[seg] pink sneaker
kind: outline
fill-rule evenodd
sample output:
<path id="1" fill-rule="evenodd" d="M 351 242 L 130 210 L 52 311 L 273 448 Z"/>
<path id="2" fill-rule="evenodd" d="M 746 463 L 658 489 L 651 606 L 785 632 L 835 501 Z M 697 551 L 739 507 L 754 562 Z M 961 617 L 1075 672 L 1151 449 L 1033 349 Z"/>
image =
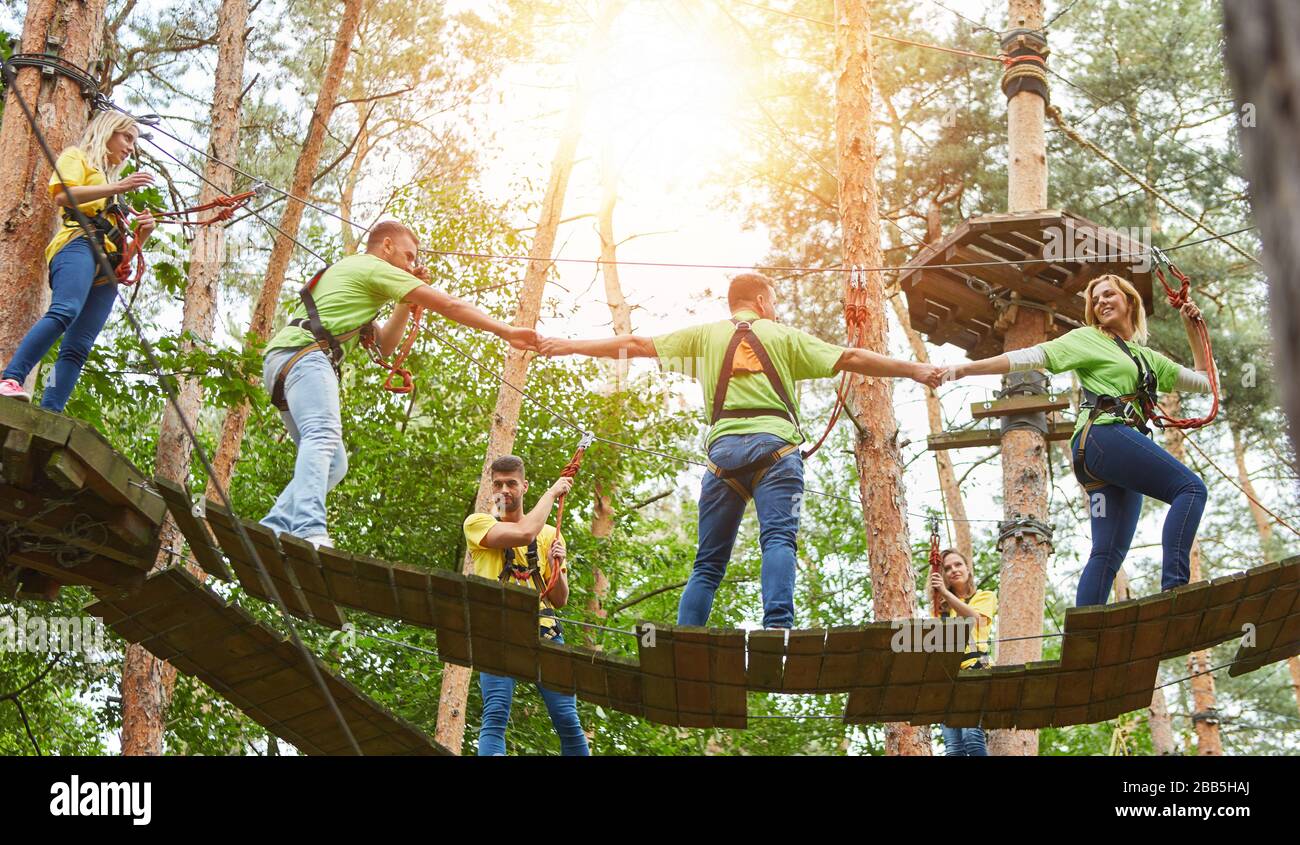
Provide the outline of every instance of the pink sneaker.
<path id="1" fill-rule="evenodd" d="M 30 402 L 31 398 L 31 394 L 24 390 L 21 384 L 13 379 L 4 379 L 0 381 L 0 396 L 10 397 L 25 402 Z"/>

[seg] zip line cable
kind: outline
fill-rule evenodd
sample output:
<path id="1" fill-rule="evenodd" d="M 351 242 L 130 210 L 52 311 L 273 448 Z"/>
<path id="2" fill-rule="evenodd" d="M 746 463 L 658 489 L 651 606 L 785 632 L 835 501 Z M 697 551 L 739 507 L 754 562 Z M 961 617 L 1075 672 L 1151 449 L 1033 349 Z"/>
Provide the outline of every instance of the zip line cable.
<path id="1" fill-rule="evenodd" d="M 325 683 L 314 658 L 301 639 L 285 604 L 241 522 L 236 521 L 235 526 L 245 553 L 256 565 L 262 587 L 273 599 L 292 639 L 354 753 L 360 756 L 362 752 L 333 695 Z M 115 273 L 103 249 L 95 239 L 93 225 L 76 203 L 70 188 L 59 170 L 56 157 L 17 83 L 15 72 L 9 62 L 4 62 L 0 70 L 9 89 L 15 97 L 44 155 L 58 180 L 68 202 L 68 211 L 78 222 L 85 238 L 94 252 L 101 271 L 112 281 Z M 170 406 L 180 421 L 184 432 L 218 493 L 224 507 L 233 514 L 234 506 L 224 486 L 217 481 L 215 471 L 189 420 L 183 412 L 171 383 L 162 373 L 162 367 L 155 350 L 119 289 L 117 295 L 124 305 L 124 312 Z"/>

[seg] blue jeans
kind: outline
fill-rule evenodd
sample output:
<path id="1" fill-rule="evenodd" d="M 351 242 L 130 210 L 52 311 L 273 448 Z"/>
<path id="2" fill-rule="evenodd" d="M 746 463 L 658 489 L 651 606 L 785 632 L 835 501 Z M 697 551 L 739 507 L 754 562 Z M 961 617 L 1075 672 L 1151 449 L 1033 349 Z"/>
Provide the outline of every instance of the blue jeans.
<path id="1" fill-rule="evenodd" d="M 761 583 L 764 628 L 793 628 L 796 541 L 803 493 L 804 469 L 802 456 L 797 449 L 769 467 L 756 487 L 750 487 L 751 478 L 736 479 L 752 491 L 760 527 L 760 544 L 762 552 Z M 723 480 L 707 470 L 703 476 L 698 511 L 698 548 L 693 571 L 680 599 L 677 621 L 679 625 L 707 625 L 714 596 L 724 576 L 747 502 Z M 709 459 L 724 469 L 736 469 L 787 444 L 785 440 L 769 433 L 720 436 L 709 448 Z"/>
<path id="2" fill-rule="evenodd" d="M 51 306 L 26 334 L 2 375 L 22 383 L 61 335 L 63 339 L 51 378 L 46 381 L 39 407 L 54 412 L 62 412 L 77 382 L 92 347 L 113 308 L 118 288 L 115 280 L 96 287 L 93 282 L 97 267 L 92 246 L 82 237 L 76 237 L 56 253 L 50 264 Z"/>
<path id="3" fill-rule="evenodd" d="M 1085 459 L 1088 472 L 1109 483 L 1091 494 L 1088 501 L 1092 535 L 1092 550 L 1081 577 L 1076 596 L 1076 606 L 1106 604 L 1115 578 L 1129 549 L 1141 511 L 1144 494 L 1170 504 L 1163 528 L 1162 591 L 1187 583 L 1190 575 L 1189 555 L 1207 498 L 1206 485 L 1187 467 L 1139 431 L 1122 424 L 1093 425 L 1086 444 Z"/>
<path id="4" fill-rule="evenodd" d="M 505 734 L 509 718 L 516 681 L 512 678 L 481 672 L 479 677 L 483 703 L 478 745 L 478 756 L 502 756 L 506 755 Z M 547 708 L 553 726 L 560 740 L 562 756 L 590 756 L 589 746 L 578 717 L 575 696 L 551 691 L 540 685 L 536 686 Z M 562 635 L 557 635 L 551 642 L 563 643 Z"/>
<path id="5" fill-rule="evenodd" d="M 271 510 L 261 522 L 274 531 L 305 538 L 326 533 L 326 495 L 347 474 L 348 462 L 342 434 L 338 380 L 326 355 L 319 351 L 314 351 L 298 361 L 288 373 L 285 383 L 285 394 L 289 408 L 282 416 L 289 434 L 298 448 L 293 478 L 280 494 Z M 262 380 L 269 393 L 280 368 L 298 351 L 293 349 L 274 349 L 266 354 Z"/>
<path id="6" fill-rule="evenodd" d="M 983 729 L 978 727 L 968 728 L 954 728 L 944 725 L 940 725 L 945 751 L 945 756 L 988 756 L 985 733 Z"/>

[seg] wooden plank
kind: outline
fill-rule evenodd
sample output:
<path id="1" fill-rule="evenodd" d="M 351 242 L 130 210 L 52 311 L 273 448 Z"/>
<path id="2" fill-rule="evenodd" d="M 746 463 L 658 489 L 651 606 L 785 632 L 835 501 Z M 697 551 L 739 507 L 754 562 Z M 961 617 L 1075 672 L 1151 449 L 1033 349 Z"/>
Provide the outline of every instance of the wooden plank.
<path id="1" fill-rule="evenodd" d="M 475 668 L 495 674 L 506 674 L 504 643 L 502 586 L 497 582 L 471 575 L 466 578 L 472 662 Z"/>
<path id="2" fill-rule="evenodd" d="M 711 634 L 707 628 L 695 626 L 674 626 L 672 635 L 675 673 L 678 679 L 709 683 L 712 679 L 710 645 Z"/>
<path id="3" fill-rule="evenodd" d="M 891 675 L 893 661 L 899 657 L 893 650 L 891 644 L 894 633 L 891 623 L 878 622 L 869 624 L 863 628 L 861 647 L 853 676 L 851 689 L 883 686 Z M 915 676 L 919 679 L 919 673 Z"/>
<path id="4" fill-rule="evenodd" d="M 443 570 L 434 570 L 429 573 L 429 586 L 435 612 L 437 641 L 439 655 L 443 660 L 461 665 L 471 665 L 471 646 L 468 635 L 469 629 L 466 589 L 466 579 L 464 575 Z"/>
<path id="5" fill-rule="evenodd" d="M 865 647 L 866 638 L 865 628 L 842 626 L 827 629 L 825 648 L 817 688 L 822 692 L 840 692 L 849 690 L 857 673 L 860 656 Z"/>
<path id="6" fill-rule="evenodd" d="M 672 626 L 655 624 L 642 621 L 636 625 L 639 665 L 642 675 L 641 681 L 642 699 L 647 720 L 663 724 L 677 724 L 677 698 L 675 678 L 675 664 Z"/>
<path id="7" fill-rule="evenodd" d="M 540 641 L 538 651 L 539 683 L 548 690 L 566 694 L 574 694 L 576 686 L 572 655 L 573 651 L 572 647 L 550 641 Z"/>
<path id="8" fill-rule="evenodd" d="M 242 526 L 252 543 L 281 600 L 291 614 L 309 620 L 315 620 L 314 615 L 308 602 L 291 570 L 286 566 L 283 554 L 273 532 L 265 526 L 256 523 L 244 522 Z M 259 578 L 258 587 L 262 586 Z"/>
<path id="9" fill-rule="evenodd" d="M 222 558 L 216 543 L 206 525 L 194 516 L 192 504 L 188 492 L 174 481 L 156 476 L 152 482 L 158 490 L 191 551 L 206 573 L 223 581 L 230 581 L 235 577 Z"/>
<path id="10" fill-rule="evenodd" d="M 984 708 L 986 714 L 996 712 L 1013 713 L 1019 709 L 1020 696 L 1025 674 L 1025 666 L 995 666 L 988 670 L 990 674 L 989 685 Z"/>
<path id="11" fill-rule="evenodd" d="M 710 679 L 717 684 L 741 688 L 740 697 L 741 704 L 740 713 L 745 713 L 745 700 L 744 689 L 746 682 L 746 631 L 737 629 L 710 629 L 709 634 L 710 664 Z"/>
<path id="12" fill-rule="evenodd" d="M 1056 702 L 1056 693 L 1060 671 L 1059 665 L 1053 661 L 1039 661 L 1026 664 L 1021 701 L 1022 710 L 1050 709 Z"/>
<path id="13" fill-rule="evenodd" d="M 362 609 L 370 613 L 395 619 L 400 618 L 400 603 L 396 593 L 396 586 L 392 576 L 392 565 L 364 555 L 352 554 L 353 576 L 356 582 L 356 589 L 361 601 Z"/>
<path id="14" fill-rule="evenodd" d="M 996 418 L 1009 415 L 1042 412 L 1050 412 L 1068 410 L 1071 406 L 1069 394 L 1065 392 L 1036 395 L 1017 395 L 1001 399 L 971 403 L 971 416 L 976 419 Z"/>
<path id="15" fill-rule="evenodd" d="M 782 690 L 782 683 L 786 630 L 757 630 L 749 632 L 747 640 L 748 658 L 746 677 L 746 685 L 750 690 L 777 691 Z"/>
<path id="16" fill-rule="evenodd" d="M 1000 428 L 978 428 L 969 430 L 949 432 L 927 436 L 927 449 L 934 450 L 995 446 L 1000 444 L 1001 438 Z M 1065 441 L 1071 439 L 1075 424 L 1071 421 L 1054 421 L 1049 424 L 1047 441 Z"/>
<path id="17" fill-rule="evenodd" d="M 436 615 L 431 596 L 428 573 L 403 567 L 395 569 L 393 574 L 397 585 L 400 605 L 401 619 L 406 623 L 431 629 L 435 627 Z"/>
<path id="18" fill-rule="evenodd" d="M 322 568 L 313 545 L 292 535 L 284 534 L 278 538 L 283 553 L 285 566 L 296 582 L 314 618 L 321 623 L 341 630 L 347 619 L 338 606 L 330 599 Z"/>
<path id="19" fill-rule="evenodd" d="M 83 551 L 79 554 L 88 556 L 69 567 L 57 552 L 21 548 L 9 551 L 8 561 L 23 566 L 64 586 L 76 585 L 89 587 L 99 593 L 115 594 L 129 592 L 137 588 L 143 583 L 146 573 L 138 568 L 127 566 L 111 558 Z M 36 589 L 34 581 L 29 583 L 29 589 Z"/>
<path id="20" fill-rule="evenodd" d="M 3 477 L 8 483 L 21 488 L 29 488 L 33 486 L 35 469 L 37 458 L 34 440 L 30 432 L 19 429 L 12 429 L 5 435 L 0 452 L 0 458 L 3 462 Z"/>
<path id="21" fill-rule="evenodd" d="M 145 477 L 98 432 L 85 423 L 75 422 L 67 442 L 67 448 L 73 452 L 88 469 L 87 484 L 106 500 L 112 503 L 130 506 L 155 526 L 161 523 L 166 507 L 162 498 L 144 490 Z"/>
<path id="22" fill-rule="evenodd" d="M 953 713 L 979 713 L 983 711 L 990 687 L 991 673 L 987 670 L 969 669 L 960 671 L 958 678 L 953 685 L 953 695 L 949 707 Z"/>
<path id="23" fill-rule="evenodd" d="M 150 548 L 130 545 L 114 532 L 110 532 L 100 517 L 104 516 L 102 508 L 80 497 L 69 504 L 47 501 L 43 497 L 6 484 L 0 484 L 0 520 L 19 524 L 33 533 L 57 538 L 61 541 L 98 554 L 104 555 L 139 569 L 149 569 L 155 560 Z M 72 526 L 83 525 L 88 518 L 104 525 L 104 531 L 70 530 Z"/>
<path id="24" fill-rule="evenodd" d="M 827 633 L 825 629 L 790 631 L 782 683 L 782 691 L 809 693 L 819 692 L 818 683 L 825 651 Z"/>
<path id="25" fill-rule="evenodd" d="M 45 463 L 44 474 L 57 487 L 67 493 L 75 493 L 81 491 L 85 486 L 88 470 L 82 462 L 66 448 L 55 448 Z"/>

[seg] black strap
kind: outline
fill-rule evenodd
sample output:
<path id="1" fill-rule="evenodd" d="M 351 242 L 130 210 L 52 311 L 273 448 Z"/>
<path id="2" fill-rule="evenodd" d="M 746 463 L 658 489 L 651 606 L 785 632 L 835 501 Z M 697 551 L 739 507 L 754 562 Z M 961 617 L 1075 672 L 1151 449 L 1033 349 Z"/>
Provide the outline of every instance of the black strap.
<path id="1" fill-rule="evenodd" d="M 1123 340 L 1116 336 L 1111 336 L 1115 343 L 1133 363 L 1137 369 L 1138 374 L 1134 394 L 1145 412 L 1146 406 L 1155 404 L 1157 389 L 1157 381 L 1153 371 L 1142 356 L 1135 354 Z"/>
<path id="2" fill-rule="evenodd" d="M 124 253 L 126 237 L 122 222 L 126 219 L 126 207 L 116 201 L 115 194 L 100 212 L 89 218 L 93 228 L 93 237 L 115 271 L 120 264 Z M 80 231 L 80 225 L 68 207 L 62 209 L 63 223 L 65 227 Z M 103 271 L 97 266 L 94 282 L 98 282 L 104 279 Z M 105 246 L 106 241 L 114 246 L 114 251 L 108 251 Z"/>
<path id="3" fill-rule="evenodd" d="M 526 554 L 527 568 L 518 567 L 515 563 L 516 557 L 513 546 L 503 550 L 503 566 L 499 578 L 500 583 L 506 583 L 514 572 L 526 573 L 531 574 L 536 585 L 540 580 L 539 554 L 537 540 L 535 539 L 528 544 Z M 544 584 L 540 584 L 539 591 L 544 588 Z"/>
<path id="4" fill-rule="evenodd" d="M 328 355 L 337 374 L 343 358 L 343 352 L 339 340 L 323 325 L 312 292 L 314 287 L 331 265 L 327 265 L 316 272 L 300 290 L 299 295 L 305 307 L 307 316 L 306 327 Z M 292 321 L 300 327 L 302 321 Z"/>
<path id="5" fill-rule="evenodd" d="M 766 349 L 749 322 L 732 318 L 731 322 L 737 326 L 725 351 L 722 368 L 715 389 L 710 418 L 711 425 L 724 418 L 748 418 L 762 416 L 777 416 L 788 420 L 798 429 L 800 425 L 795 406 Z M 774 391 L 783 404 L 784 408 L 737 409 L 725 410 L 724 406 L 728 387 L 732 376 L 735 353 L 743 341 L 749 345 Z"/>

